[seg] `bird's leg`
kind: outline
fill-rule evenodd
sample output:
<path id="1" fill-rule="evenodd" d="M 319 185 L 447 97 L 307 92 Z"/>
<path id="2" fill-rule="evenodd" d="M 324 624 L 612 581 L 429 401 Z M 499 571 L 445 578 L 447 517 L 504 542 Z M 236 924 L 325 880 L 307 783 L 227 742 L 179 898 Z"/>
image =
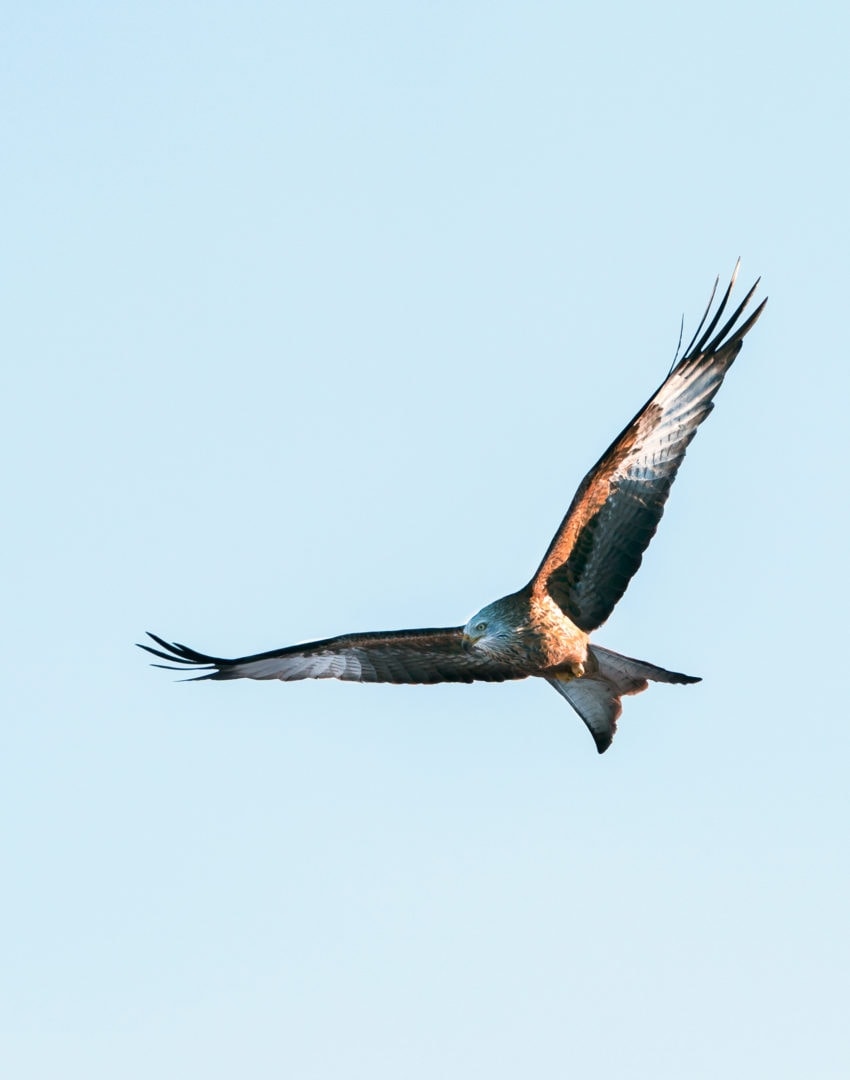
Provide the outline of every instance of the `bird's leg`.
<path id="1" fill-rule="evenodd" d="M 566 662 L 558 671 L 554 673 L 554 677 L 560 681 L 568 682 L 581 677 L 585 674 L 585 664 L 577 660 L 577 662 Z"/>

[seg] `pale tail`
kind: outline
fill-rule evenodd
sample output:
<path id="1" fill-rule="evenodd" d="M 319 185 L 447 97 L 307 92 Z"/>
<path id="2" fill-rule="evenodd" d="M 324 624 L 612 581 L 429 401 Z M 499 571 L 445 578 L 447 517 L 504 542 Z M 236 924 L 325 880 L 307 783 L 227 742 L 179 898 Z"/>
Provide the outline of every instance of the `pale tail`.
<path id="1" fill-rule="evenodd" d="M 680 684 L 700 682 L 698 677 L 672 672 L 652 664 L 630 658 L 596 645 L 589 645 L 585 676 L 569 681 L 546 679 L 573 707 L 590 730 L 600 754 L 609 747 L 615 734 L 617 721 L 622 711 L 621 696 L 640 693 L 647 688 L 649 681 Z"/>

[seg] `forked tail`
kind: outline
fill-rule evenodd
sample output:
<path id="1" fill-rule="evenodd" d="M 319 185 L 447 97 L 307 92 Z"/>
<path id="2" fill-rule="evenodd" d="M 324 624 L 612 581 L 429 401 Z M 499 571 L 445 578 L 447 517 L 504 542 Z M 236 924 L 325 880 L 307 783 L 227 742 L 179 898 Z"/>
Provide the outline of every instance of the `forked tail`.
<path id="1" fill-rule="evenodd" d="M 601 755 L 610 745 L 616 731 L 617 721 L 622 711 L 621 696 L 637 694 L 648 688 L 649 681 L 665 683 L 686 684 L 699 682 L 701 678 L 670 671 L 647 662 L 627 657 L 597 645 L 589 645 L 584 677 L 566 681 L 546 679 L 573 707 L 588 727 Z"/>

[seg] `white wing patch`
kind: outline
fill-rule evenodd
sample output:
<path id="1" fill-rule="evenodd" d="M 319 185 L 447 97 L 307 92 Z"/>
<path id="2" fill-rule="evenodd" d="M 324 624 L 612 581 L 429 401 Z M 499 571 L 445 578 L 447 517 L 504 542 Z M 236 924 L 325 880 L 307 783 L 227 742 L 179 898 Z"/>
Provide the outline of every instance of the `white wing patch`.
<path id="1" fill-rule="evenodd" d="M 234 670 L 234 676 L 260 680 L 271 679 L 290 681 L 309 679 L 334 678 L 358 681 L 363 670 L 360 660 L 350 653 L 338 654 L 288 655 L 259 659 L 238 664 Z"/>

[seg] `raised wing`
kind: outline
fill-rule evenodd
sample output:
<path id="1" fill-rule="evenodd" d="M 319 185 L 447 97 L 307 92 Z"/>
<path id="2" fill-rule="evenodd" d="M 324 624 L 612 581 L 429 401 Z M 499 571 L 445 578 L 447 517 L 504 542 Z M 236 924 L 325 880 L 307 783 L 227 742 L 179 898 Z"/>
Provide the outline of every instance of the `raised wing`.
<path id="1" fill-rule="evenodd" d="M 766 300 L 739 326 L 739 320 L 758 286 L 758 280 L 720 331 L 714 332 L 727 306 L 738 273 L 739 263 L 719 306 L 706 327 L 718 282 L 692 342 L 659 389 L 628 425 L 584 479 L 530 586 L 532 590 L 546 590 L 570 619 L 585 632 L 593 631 L 608 618 L 638 567 L 661 518 L 668 493 L 690 442 L 713 406 L 712 400 L 742 346 L 743 339 L 761 314 Z"/>
<path id="2" fill-rule="evenodd" d="M 462 645 L 462 627 L 354 634 L 342 636 L 233 659 L 213 657 L 177 643 L 170 643 L 153 634 L 147 635 L 162 648 L 138 645 L 155 656 L 168 661 L 169 665 L 153 665 L 179 671 L 206 671 L 194 678 L 220 680 L 244 678 L 287 681 L 328 678 L 367 683 L 428 684 L 447 682 L 500 681 L 525 677 L 511 668 L 466 652 Z"/>

